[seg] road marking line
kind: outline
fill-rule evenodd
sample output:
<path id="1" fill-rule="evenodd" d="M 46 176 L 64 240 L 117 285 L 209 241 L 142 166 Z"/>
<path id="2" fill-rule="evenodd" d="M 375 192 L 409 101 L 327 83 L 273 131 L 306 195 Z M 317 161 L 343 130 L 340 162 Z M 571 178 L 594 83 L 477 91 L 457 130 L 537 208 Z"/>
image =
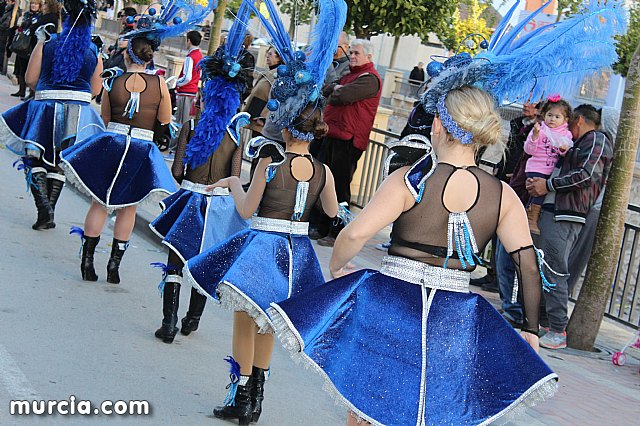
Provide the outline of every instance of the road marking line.
<path id="1" fill-rule="evenodd" d="M 38 399 L 36 392 L 18 365 L 5 348 L 0 344 L 0 382 L 8 392 L 14 400 L 23 399 Z"/>

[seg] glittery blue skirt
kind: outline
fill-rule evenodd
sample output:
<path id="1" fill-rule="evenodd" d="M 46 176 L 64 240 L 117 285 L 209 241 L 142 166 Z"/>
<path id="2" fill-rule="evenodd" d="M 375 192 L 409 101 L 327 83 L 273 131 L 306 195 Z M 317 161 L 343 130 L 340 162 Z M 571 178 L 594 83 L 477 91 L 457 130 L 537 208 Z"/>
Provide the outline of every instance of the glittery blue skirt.
<path id="1" fill-rule="evenodd" d="M 0 119 L 0 140 L 9 150 L 18 155 L 25 155 L 25 144 L 31 144 L 39 148 L 42 152 L 42 158 L 45 163 L 51 166 L 57 166 L 56 153 L 75 142 L 80 142 L 92 136 L 103 132 L 105 128 L 102 119 L 95 109 L 89 103 L 71 101 L 39 100 L 30 99 L 4 112 Z"/>
<path id="2" fill-rule="evenodd" d="M 325 285 L 274 305 L 269 311 L 279 338 L 296 359 L 311 367 L 326 379 L 327 388 L 335 398 L 358 416 L 376 425 L 471 425 L 491 423 L 554 393 L 557 377 L 532 349 L 486 300 L 477 294 L 430 289 L 371 270 L 363 270 L 329 282 Z"/>
<path id="3" fill-rule="evenodd" d="M 163 211 L 149 226 L 157 235 L 163 239 L 162 243 L 171 249 L 185 263 L 194 256 L 222 241 L 241 230 L 247 228 L 249 223 L 238 214 L 232 196 L 210 196 L 184 189 L 180 190 L 161 201 Z"/>
<path id="4" fill-rule="evenodd" d="M 114 209 L 137 205 L 151 195 L 159 196 L 159 200 L 176 191 L 174 180 L 159 150 L 153 142 L 107 131 L 65 149 L 61 154 L 61 166 L 65 171 L 68 179 L 83 192 L 87 193 L 97 202 L 110 209 Z"/>
<path id="5" fill-rule="evenodd" d="M 268 333 L 273 331 L 272 323 L 266 312 L 271 303 L 283 300 L 325 283 L 322 272 L 309 237 L 249 229 L 239 232 L 218 245 L 189 260 L 183 270 L 184 276 L 197 290 L 232 310 L 247 312 L 256 322 L 261 333 Z"/>

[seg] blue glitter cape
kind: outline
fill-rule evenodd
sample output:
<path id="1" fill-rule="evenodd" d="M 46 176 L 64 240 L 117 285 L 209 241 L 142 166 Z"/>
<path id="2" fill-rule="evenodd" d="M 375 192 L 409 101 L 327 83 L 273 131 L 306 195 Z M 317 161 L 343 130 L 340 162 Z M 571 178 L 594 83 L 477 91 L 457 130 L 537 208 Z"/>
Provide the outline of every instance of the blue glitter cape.
<path id="1" fill-rule="evenodd" d="M 185 281 L 212 300 L 221 302 L 223 306 L 231 310 L 247 312 L 255 321 L 261 334 L 274 331 L 266 311 L 270 303 L 283 300 L 325 283 L 320 266 L 309 238 L 304 236 L 248 229 L 238 233 L 216 246 L 202 253 L 188 261 L 183 270 Z"/>
<path id="2" fill-rule="evenodd" d="M 503 421 L 525 407 L 552 396 L 555 391 L 557 376 L 486 300 L 477 294 L 431 289 L 371 270 L 361 270 L 276 304 L 268 311 L 279 338 L 295 359 L 320 374 L 325 380 L 325 388 L 335 400 L 359 417 L 376 425 L 475 425 Z"/>
<path id="3" fill-rule="evenodd" d="M 83 192 L 91 196 L 95 201 L 109 209 L 116 209 L 136 205 L 155 194 L 159 197 L 164 198 L 176 190 L 173 178 L 159 150 L 153 142 L 106 131 L 72 146 L 60 154 L 60 164 L 70 182 Z"/>
<path id="4" fill-rule="evenodd" d="M 248 227 L 248 221 L 241 218 L 237 212 L 232 196 L 210 196 L 184 189 L 180 190 L 166 198 L 160 203 L 163 211 L 149 226 L 155 234 L 162 238 L 162 243 L 171 249 L 185 263 L 191 258 L 224 240 L 230 236 Z"/>

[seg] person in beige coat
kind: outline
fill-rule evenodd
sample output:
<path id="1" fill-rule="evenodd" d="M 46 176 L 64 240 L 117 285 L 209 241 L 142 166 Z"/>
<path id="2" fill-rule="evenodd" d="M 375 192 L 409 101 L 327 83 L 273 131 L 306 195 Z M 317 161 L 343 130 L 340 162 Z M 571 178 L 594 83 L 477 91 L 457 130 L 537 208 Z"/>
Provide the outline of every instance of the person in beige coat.
<path id="1" fill-rule="evenodd" d="M 261 135 L 265 120 L 268 115 L 268 111 L 266 104 L 270 97 L 270 93 L 273 82 L 276 77 L 276 68 L 283 63 L 281 58 L 273 46 L 267 51 L 266 62 L 269 70 L 260 74 L 250 94 L 245 101 L 241 111 L 251 113 L 251 123 L 246 127 L 252 130 L 252 137 Z"/>

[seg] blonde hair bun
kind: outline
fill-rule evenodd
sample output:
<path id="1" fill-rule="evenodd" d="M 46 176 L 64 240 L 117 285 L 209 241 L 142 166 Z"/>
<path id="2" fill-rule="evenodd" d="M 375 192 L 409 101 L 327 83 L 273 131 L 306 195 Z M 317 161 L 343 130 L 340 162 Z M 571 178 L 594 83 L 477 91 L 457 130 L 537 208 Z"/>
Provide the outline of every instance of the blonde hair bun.
<path id="1" fill-rule="evenodd" d="M 491 96 L 482 90 L 471 86 L 464 86 L 464 87 L 450 91 L 445 100 L 445 104 L 450 115 L 462 129 L 472 133 L 473 137 L 473 144 L 478 148 L 485 146 L 493 145 L 501 141 L 501 119 L 495 107 L 494 102 Z"/>

